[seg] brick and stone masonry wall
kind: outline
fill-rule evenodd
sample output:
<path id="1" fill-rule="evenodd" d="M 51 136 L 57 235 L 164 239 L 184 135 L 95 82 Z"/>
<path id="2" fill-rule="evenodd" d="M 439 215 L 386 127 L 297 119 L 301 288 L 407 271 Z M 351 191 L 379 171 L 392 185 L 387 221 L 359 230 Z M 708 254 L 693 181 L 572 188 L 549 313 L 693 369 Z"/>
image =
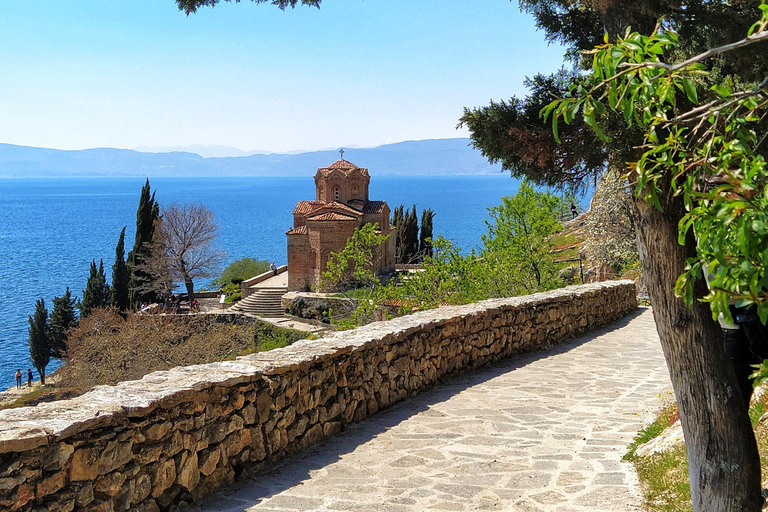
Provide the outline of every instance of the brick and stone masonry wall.
<path id="1" fill-rule="evenodd" d="M 239 473 L 256 474 L 287 455 L 301 451 L 330 435 L 438 382 L 444 376 L 518 354 L 544 349 L 579 334 L 610 323 L 636 309 L 635 286 L 628 280 L 571 287 L 524 297 L 489 300 L 465 306 L 445 307 L 334 334 L 316 341 L 300 341 L 289 347 L 242 357 L 232 361 L 178 368 L 151 373 L 140 380 L 98 387 L 78 398 L 30 407 L 0 411 L 0 511 L 145 511 L 172 510 L 208 495 L 234 480 Z"/>

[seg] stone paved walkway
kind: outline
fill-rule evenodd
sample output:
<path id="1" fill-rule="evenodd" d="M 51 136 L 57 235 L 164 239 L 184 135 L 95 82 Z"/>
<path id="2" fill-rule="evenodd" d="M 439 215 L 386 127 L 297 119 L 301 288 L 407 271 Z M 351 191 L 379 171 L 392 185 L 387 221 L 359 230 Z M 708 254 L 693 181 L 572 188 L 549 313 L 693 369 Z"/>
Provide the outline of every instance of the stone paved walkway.
<path id="1" fill-rule="evenodd" d="M 262 477 L 241 482 L 192 508 L 199 511 L 257 511 L 262 512 L 313 511 L 400 512 L 492 510 L 520 511 L 617 512 L 641 510 L 641 498 L 632 466 L 620 460 L 642 423 L 662 404 L 657 395 L 671 388 L 649 309 L 605 329 L 549 351 L 512 360 L 462 376 L 404 402 L 313 447 L 303 456 L 292 458 Z"/>

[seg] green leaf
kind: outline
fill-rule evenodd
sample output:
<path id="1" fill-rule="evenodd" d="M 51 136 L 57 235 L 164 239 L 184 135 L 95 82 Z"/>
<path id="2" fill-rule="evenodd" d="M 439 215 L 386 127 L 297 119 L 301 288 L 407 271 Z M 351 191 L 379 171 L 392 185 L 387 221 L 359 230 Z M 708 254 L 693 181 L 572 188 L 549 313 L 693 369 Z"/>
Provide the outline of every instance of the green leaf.
<path id="1" fill-rule="evenodd" d="M 692 103 L 696 104 L 698 103 L 697 92 L 695 86 L 688 78 L 684 77 L 682 79 L 682 84 L 687 97 Z"/>

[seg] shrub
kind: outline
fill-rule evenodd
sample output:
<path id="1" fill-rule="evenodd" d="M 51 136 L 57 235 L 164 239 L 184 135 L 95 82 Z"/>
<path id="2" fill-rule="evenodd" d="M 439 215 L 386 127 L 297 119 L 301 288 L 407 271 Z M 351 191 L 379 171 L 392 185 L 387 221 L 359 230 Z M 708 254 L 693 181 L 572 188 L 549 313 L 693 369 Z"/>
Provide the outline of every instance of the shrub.
<path id="1" fill-rule="evenodd" d="M 212 287 L 224 287 L 229 284 L 234 284 L 238 285 L 241 282 L 263 273 L 269 270 L 270 262 L 263 260 L 257 260 L 253 258 L 243 258 L 230 263 L 224 270 L 219 278 L 213 280 L 210 285 Z"/>

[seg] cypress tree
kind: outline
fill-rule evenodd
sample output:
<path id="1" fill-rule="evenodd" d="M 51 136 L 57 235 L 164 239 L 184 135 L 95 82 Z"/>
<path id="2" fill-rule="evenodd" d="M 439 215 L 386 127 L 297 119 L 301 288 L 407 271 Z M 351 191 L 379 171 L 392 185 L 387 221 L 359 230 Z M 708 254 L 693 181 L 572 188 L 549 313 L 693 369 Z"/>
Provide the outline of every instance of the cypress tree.
<path id="1" fill-rule="evenodd" d="M 50 326 L 48 318 L 48 313 L 43 299 L 37 300 L 34 315 L 28 317 L 29 325 L 29 335 L 28 340 L 30 353 L 30 357 L 41 378 L 41 384 L 45 385 L 45 368 L 49 362 L 51 353 Z"/>
<path id="2" fill-rule="evenodd" d="M 126 226 L 124 227 L 120 234 L 115 253 L 115 261 L 112 267 L 112 281 L 110 302 L 111 306 L 122 312 L 126 311 L 130 308 L 129 295 L 130 272 L 125 260 L 124 242 Z"/>
<path id="3" fill-rule="evenodd" d="M 67 331 L 78 324 L 77 317 L 75 311 L 75 301 L 72 297 L 68 286 L 65 293 L 62 297 L 54 297 L 53 302 L 53 309 L 50 316 L 50 325 L 51 329 L 50 344 L 51 349 L 50 352 L 53 357 L 61 359 L 66 356 L 66 351 Z"/>
<path id="4" fill-rule="evenodd" d="M 151 190 L 148 178 L 141 190 L 139 205 L 137 210 L 136 231 L 134 246 L 128 257 L 127 262 L 131 275 L 129 282 L 129 302 L 134 307 L 141 302 L 154 302 L 155 294 L 140 291 L 141 285 L 152 279 L 143 269 L 143 265 L 149 257 L 156 222 L 159 217 L 159 206 L 155 200 L 155 195 Z"/>
<path id="5" fill-rule="evenodd" d="M 401 204 L 394 209 L 391 224 L 397 228 L 395 234 L 395 259 L 396 263 L 403 263 L 402 241 L 402 237 L 404 226 L 404 205 Z"/>
<path id="6" fill-rule="evenodd" d="M 416 260 L 419 246 L 418 229 L 418 220 L 416 212 L 416 206 L 414 205 L 411 211 L 407 212 L 405 215 L 403 233 L 403 263 L 411 263 Z"/>
<path id="7" fill-rule="evenodd" d="M 81 312 L 81 318 L 85 318 L 89 316 L 93 309 L 103 307 L 109 306 L 110 296 L 110 289 L 107 283 L 102 259 L 97 269 L 94 259 L 90 267 L 90 274 L 86 284 L 86 288 L 83 292 L 83 296 L 78 306 Z"/>
<path id="8" fill-rule="evenodd" d="M 422 211 L 421 226 L 419 237 L 419 260 L 423 261 L 424 258 L 433 256 L 433 252 L 431 240 L 433 236 L 433 223 L 434 213 L 430 208 Z"/>

